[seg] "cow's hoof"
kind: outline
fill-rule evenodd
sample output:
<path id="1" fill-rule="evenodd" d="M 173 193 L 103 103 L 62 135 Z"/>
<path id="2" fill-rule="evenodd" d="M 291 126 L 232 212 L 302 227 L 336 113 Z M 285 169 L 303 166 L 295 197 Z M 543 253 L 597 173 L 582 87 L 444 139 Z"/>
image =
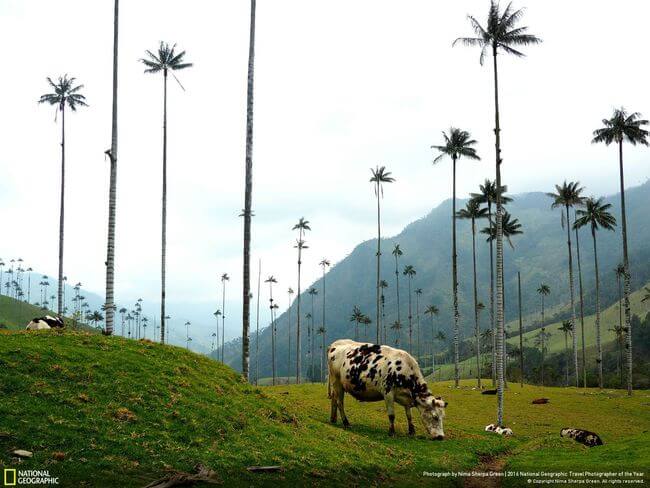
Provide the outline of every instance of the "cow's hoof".
<path id="1" fill-rule="evenodd" d="M 335 424 L 337 423 L 337 419 L 335 418 L 330 418 L 330 423 Z"/>
<path id="2" fill-rule="evenodd" d="M 350 428 L 350 424 L 349 421 L 345 420 L 343 422 L 343 428 L 347 430 L 348 429 Z"/>
<path id="3" fill-rule="evenodd" d="M 395 435 L 395 431 L 394 429 L 390 429 L 388 433 L 388 434 L 390 437 L 394 437 Z"/>
<path id="4" fill-rule="evenodd" d="M 415 436 L 415 428 L 413 427 L 409 427 L 409 433 L 408 431 L 409 436 Z"/>

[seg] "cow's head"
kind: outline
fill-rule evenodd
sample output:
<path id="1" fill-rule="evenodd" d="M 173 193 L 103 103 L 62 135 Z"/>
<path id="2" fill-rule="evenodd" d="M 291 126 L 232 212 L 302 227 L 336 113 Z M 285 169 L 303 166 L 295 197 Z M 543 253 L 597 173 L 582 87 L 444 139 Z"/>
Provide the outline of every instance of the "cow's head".
<path id="1" fill-rule="evenodd" d="M 439 397 L 435 397 L 430 394 L 426 396 L 417 396 L 416 405 L 420 413 L 425 428 L 434 440 L 443 440 L 445 436 L 444 434 L 443 423 L 445 416 L 445 410 L 447 403 Z"/>

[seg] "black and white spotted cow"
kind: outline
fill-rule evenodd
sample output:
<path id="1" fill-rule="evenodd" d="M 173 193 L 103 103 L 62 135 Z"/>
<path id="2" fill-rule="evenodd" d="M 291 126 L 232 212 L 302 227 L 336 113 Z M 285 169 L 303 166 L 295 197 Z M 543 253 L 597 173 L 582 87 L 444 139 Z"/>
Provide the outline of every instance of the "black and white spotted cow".
<path id="1" fill-rule="evenodd" d="M 63 320 L 59 317 L 53 317 L 48 315 L 44 317 L 36 318 L 32 319 L 28 325 L 27 324 L 26 330 L 41 330 L 55 328 L 63 328 L 64 324 Z"/>
<path id="2" fill-rule="evenodd" d="M 560 432 L 560 437 L 567 437 L 572 438 L 576 441 L 581 443 L 588 447 L 593 447 L 603 445 L 602 441 L 598 434 L 588 431 L 582 429 L 570 428 L 563 428 Z"/>
<path id="3" fill-rule="evenodd" d="M 443 422 L 447 403 L 439 397 L 434 397 L 429 390 L 416 360 L 407 352 L 387 346 L 361 343 L 346 339 L 335 341 L 328 349 L 328 396 L 331 400 L 331 423 L 337 423 L 337 408 L 340 413 L 344 427 L 348 427 L 349 423 L 344 410 L 344 394 L 348 393 L 361 402 L 385 401 L 388 416 L 390 424 L 389 435 L 394 435 L 394 402 L 404 407 L 408 421 L 409 435 L 415 435 L 415 428 L 412 421 L 411 408 L 416 407 L 419 411 L 424 425 L 428 433 L 436 440 L 444 439 Z"/>

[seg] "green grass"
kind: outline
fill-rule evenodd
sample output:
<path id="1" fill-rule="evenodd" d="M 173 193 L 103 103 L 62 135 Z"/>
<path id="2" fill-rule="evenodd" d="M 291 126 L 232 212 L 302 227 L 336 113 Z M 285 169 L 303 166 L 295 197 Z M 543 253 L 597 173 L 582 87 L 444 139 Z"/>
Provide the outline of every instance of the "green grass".
<path id="1" fill-rule="evenodd" d="M 647 469 L 650 447 L 648 440 L 650 391 L 639 391 L 630 399 L 621 392 L 512 386 L 506 394 L 506 419 L 517 435 L 509 439 L 482 431 L 495 417 L 495 397 L 482 395 L 468 387 L 473 382 L 465 381 L 462 389 L 452 389 L 448 383 L 431 384 L 432 391 L 449 401 L 444 442 L 430 441 L 416 420 L 417 437 L 407 437 L 404 411 L 397 411 L 397 436 L 387 437 L 388 425 L 383 403 L 361 404 L 348 397 L 346 408 L 352 427 L 349 431 L 329 423 L 329 401 L 323 384 L 289 385 L 256 388 L 241 382 L 234 371 L 208 358 L 175 347 L 94 334 L 55 331 L 3 332 L 0 336 L 0 467 L 14 466 L 10 451 L 23 448 L 34 452 L 34 458 L 23 461 L 19 469 L 47 469 L 66 486 L 143 486 L 171 469 L 189 471 L 199 462 L 216 471 L 224 486 L 368 485 L 380 483 L 397 486 L 431 486 L 432 480 L 421 476 L 423 471 L 465 470 L 477 466 L 484 456 L 508 456 L 506 469 L 551 464 L 558 469 L 600 469 L 607 458 L 609 465 L 624 462 L 626 468 Z M 591 449 L 558 437 L 560 427 L 575 426 L 594 430 L 602 436 L 606 446 Z M 253 474 L 246 471 L 248 465 L 282 465 L 284 472 L 272 474 Z M 531 405 L 531 400 L 542 395 L 552 399 L 549 405 Z"/>

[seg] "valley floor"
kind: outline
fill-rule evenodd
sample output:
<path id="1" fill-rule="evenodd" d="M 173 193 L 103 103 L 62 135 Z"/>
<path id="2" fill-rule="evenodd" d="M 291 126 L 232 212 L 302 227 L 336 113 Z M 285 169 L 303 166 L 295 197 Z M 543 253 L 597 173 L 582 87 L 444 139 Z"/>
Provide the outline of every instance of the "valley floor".
<path id="1" fill-rule="evenodd" d="M 408 437 L 404 412 L 397 411 L 397 436 L 387 436 L 388 424 L 383 403 L 362 404 L 346 397 L 346 410 L 352 426 L 349 430 L 329 423 L 329 402 L 324 384 L 288 385 L 258 388 L 242 383 L 232 370 L 208 358 L 174 347 L 91 334 L 47 332 L 0 332 L 0 468 L 46 469 L 60 478 L 60 486 L 137 487 L 177 471 L 191 472 L 198 463 L 213 469 L 222 486 L 373 486 L 480 486 L 449 473 L 496 467 L 504 472 L 575 471 L 644 471 L 647 484 L 650 470 L 650 391 L 637 391 L 630 399 L 623 391 L 523 386 L 511 385 L 506 394 L 506 419 L 516 436 L 507 439 L 483 430 L 485 425 L 494 421 L 496 399 L 473 389 L 469 380 L 456 390 L 447 382 L 430 384 L 432 391 L 449 402 L 445 425 L 446 441 L 429 441 L 416 419 L 417 436 Z M 559 437 L 560 428 L 569 426 L 595 431 L 603 438 L 604 446 L 589 449 L 573 441 Z M 251 473 L 245 468 L 255 465 L 279 465 L 279 473 Z M 499 477 L 497 481 L 505 487 L 526 485 L 524 477 Z M 33 457 L 20 461 L 11 454 L 17 448 L 34 452 Z M 531 405 L 532 399 L 542 397 L 551 399 L 547 405 Z"/>

